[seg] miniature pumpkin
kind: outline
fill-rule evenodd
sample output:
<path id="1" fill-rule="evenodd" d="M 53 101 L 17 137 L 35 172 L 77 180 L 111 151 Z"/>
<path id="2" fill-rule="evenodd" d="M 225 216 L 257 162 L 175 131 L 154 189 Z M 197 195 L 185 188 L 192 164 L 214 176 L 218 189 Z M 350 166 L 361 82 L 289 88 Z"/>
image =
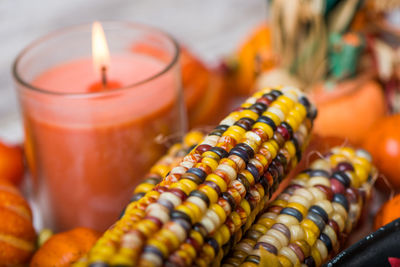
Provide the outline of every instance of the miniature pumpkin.
<path id="1" fill-rule="evenodd" d="M 233 73 L 232 85 L 239 94 L 244 95 L 248 95 L 254 88 L 257 77 L 262 73 L 276 66 L 276 57 L 273 55 L 270 28 L 267 23 L 263 23 L 255 28 L 251 34 L 245 40 L 239 48 L 237 53 L 233 59 L 233 62 L 228 62 L 227 65 L 233 69 L 229 71 Z"/>
<path id="2" fill-rule="evenodd" d="M 88 228 L 79 227 L 69 231 L 56 234 L 49 238 L 43 245 L 34 255 L 30 264 L 31 267 L 60 267 L 69 266 L 89 251 L 101 234 Z"/>
<path id="3" fill-rule="evenodd" d="M 226 113 L 225 108 L 227 107 L 226 103 L 228 102 L 227 95 L 225 92 L 225 84 L 222 75 L 215 70 L 208 67 L 184 47 L 181 47 L 181 57 L 182 79 L 182 83 L 184 90 L 185 103 L 188 110 L 189 127 L 201 126 L 213 124 L 219 121 L 224 113 Z"/>
<path id="4" fill-rule="evenodd" d="M 375 216 L 374 225 L 375 230 L 389 223 L 398 218 L 400 218 L 400 194 L 396 195 L 396 196 L 385 203 L 383 205 Z"/>
<path id="5" fill-rule="evenodd" d="M 0 266 L 16 266 L 26 264 L 29 260 L 34 251 L 36 234 L 32 225 L 32 214 L 29 205 L 12 183 L 4 179 L 0 179 Z"/>
<path id="6" fill-rule="evenodd" d="M 0 142 L 0 178 L 8 180 L 15 185 L 19 185 L 22 179 L 24 171 L 23 156 L 23 152 L 21 146 L 11 146 Z"/>
<path id="7" fill-rule="evenodd" d="M 397 114 L 386 117 L 374 125 L 370 130 L 366 132 L 363 147 L 369 151 L 373 157 L 376 166 L 386 177 L 395 188 L 400 189 L 400 114 Z"/>
<path id="8" fill-rule="evenodd" d="M 188 116 L 189 127 L 202 126 L 216 123 L 221 118 L 217 115 L 227 113 L 224 109 L 227 106 L 223 104 L 227 102 L 225 91 L 225 84 L 222 73 L 208 67 L 184 46 L 180 46 L 180 61 L 185 104 L 187 110 Z M 161 61 L 168 62 L 171 60 L 165 51 L 144 42 L 145 43 L 136 43 L 131 47 L 131 51 L 136 53 L 147 54 L 160 60 Z"/>
<path id="9" fill-rule="evenodd" d="M 376 82 L 364 76 L 354 79 L 348 80 L 332 85 L 327 84 L 317 86 L 310 95 L 318 109 L 318 115 L 315 121 L 314 132 L 322 136 L 337 136 L 348 140 L 352 143 L 356 145 L 360 144 L 370 127 L 384 116 L 386 111 L 386 106 L 382 89 Z"/>

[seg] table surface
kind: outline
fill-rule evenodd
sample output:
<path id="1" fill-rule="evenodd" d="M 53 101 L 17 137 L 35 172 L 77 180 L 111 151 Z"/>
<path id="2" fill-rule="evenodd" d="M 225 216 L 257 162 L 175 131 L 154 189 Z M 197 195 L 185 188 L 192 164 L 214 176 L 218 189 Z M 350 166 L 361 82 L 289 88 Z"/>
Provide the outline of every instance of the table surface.
<path id="1" fill-rule="evenodd" d="M 132 1 L 116 0 L 74 0 L 64 1 L 42 0 L 33 1 L 29 0 L 1 0 L 0 6 L 0 139 L 13 143 L 23 141 L 23 133 L 11 71 L 12 63 L 19 52 L 32 41 L 54 30 L 67 26 L 95 21 L 124 20 L 139 22 L 158 27 L 170 33 L 183 43 L 202 59 L 210 64 L 215 64 L 219 58 L 232 52 L 251 29 L 267 17 L 267 0 L 204 0 L 200 1 L 192 0 L 136 0 Z"/>

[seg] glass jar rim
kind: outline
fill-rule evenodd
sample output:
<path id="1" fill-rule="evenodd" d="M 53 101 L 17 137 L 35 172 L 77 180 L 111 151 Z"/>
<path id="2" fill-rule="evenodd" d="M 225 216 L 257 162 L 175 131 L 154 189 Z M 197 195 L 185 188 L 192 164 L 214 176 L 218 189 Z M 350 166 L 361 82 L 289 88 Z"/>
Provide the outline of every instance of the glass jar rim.
<path id="1" fill-rule="evenodd" d="M 63 34 L 66 32 L 75 30 L 86 27 L 91 26 L 91 23 L 88 23 L 64 27 L 49 33 L 33 41 L 22 50 L 17 56 L 12 65 L 12 73 L 15 81 L 22 85 L 29 90 L 44 94 L 58 96 L 79 98 L 94 97 L 98 97 L 131 89 L 156 79 L 168 71 L 178 62 L 180 54 L 180 47 L 176 39 L 169 34 L 157 28 L 139 23 L 126 21 L 101 21 L 102 26 L 107 25 L 117 24 L 135 28 L 145 30 L 147 29 L 164 37 L 173 45 L 174 53 L 170 61 L 159 71 L 151 76 L 137 82 L 108 91 L 94 92 L 71 93 L 65 92 L 56 92 L 34 86 L 29 82 L 22 78 L 18 71 L 19 64 L 23 57 L 32 49 L 41 43 Z"/>

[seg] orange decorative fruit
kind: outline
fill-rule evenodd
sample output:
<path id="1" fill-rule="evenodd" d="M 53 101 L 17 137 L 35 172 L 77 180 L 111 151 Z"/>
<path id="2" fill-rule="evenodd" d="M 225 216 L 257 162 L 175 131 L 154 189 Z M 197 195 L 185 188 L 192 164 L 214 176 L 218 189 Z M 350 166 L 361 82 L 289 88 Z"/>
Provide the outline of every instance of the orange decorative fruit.
<path id="1" fill-rule="evenodd" d="M 10 182 L 0 178 L 0 266 L 17 266 L 26 264 L 29 260 L 35 249 L 35 244 L 36 234 L 32 225 L 32 214 L 29 206 L 16 187 Z"/>
<path id="2" fill-rule="evenodd" d="M 8 180 L 15 185 L 19 185 L 22 179 L 24 171 L 23 156 L 23 152 L 21 147 L 17 146 L 11 146 L 4 143 L 0 141 L 0 178 Z"/>
<path id="3" fill-rule="evenodd" d="M 181 45 L 179 58 L 181 67 L 182 83 L 184 94 L 185 105 L 187 110 L 188 118 L 189 128 L 213 124 L 217 122 L 226 111 L 224 110 L 228 101 L 225 97 L 229 96 L 224 92 L 226 88 L 223 74 L 214 69 L 211 69 L 185 47 Z M 165 51 L 148 43 L 145 42 L 141 43 L 135 43 L 131 48 L 132 52 L 149 55 L 156 58 L 161 61 L 168 62 L 171 60 L 168 56 Z"/>
<path id="4" fill-rule="evenodd" d="M 69 266 L 81 257 L 86 254 L 95 243 L 100 236 L 100 233 L 87 228 L 79 227 L 80 228 L 75 228 L 69 231 L 56 234 L 49 238 L 43 245 L 34 255 L 30 264 L 31 267 L 60 267 Z"/>
<path id="5" fill-rule="evenodd" d="M 375 164 L 380 172 L 383 173 L 390 182 L 395 188 L 400 189 L 400 114 L 396 114 L 387 117 L 383 119 L 370 128 L 370 130 L 365 132 L 365 138 L 362 146 L 371 153 Z"/>
<path id="6" fill-rule="evenodd" d="M 314 132 L 323 136 L 337 136 L 348 140 L 355 145 L 359 145 L 367 134 L 370 127 L 384 116 L 386 111 L 386 105 L 382 89 L 379 84 L 365 76 L 358 78 L 344 81 L 334 85 L 333 84 L 331 89 L 329 84 L 321 85 L 317 86 L 312 92 L 311 97 L 318 109 L 318 115 L 315 121 Z"/>
<path id="7" fill-rule="evenodd" d="M 257 77 L 263 72 L 271 69 L 276 66 L 276 58 L 273 53 L 272 49 L 271 32 L 270 28 L 267 23 L 263 23 L 256 27 L 250 35 L 245 40 L 239 48 L 235 58 L 232 84 L 239 94 L 246 95 L 256 88 L 254 88 Z"/>
<path id="8" fill-rule="evenodd" d="M 398 218 L 400 218 L 400 194 L 396 195 L 396 196 L 385 203 L 383 205 L 380 209 L 378 213 L 376 214 L 374 222 L 374 229 L 376 230 L 381 227 L 389 223 Z"/>
<path id="9" fill-rule="evenodd" d="M 215 70 L 211 69 L 185 48 L 181 46 L 181 54 L 182 82 L 184 93 L 185 102 L 188 112 L 189 124 L 190 128 L 217 123 L 225 112 L 226 104 L 228 102 L 227 95 L 225 91 L 225 84 L 222 75 Z"/>

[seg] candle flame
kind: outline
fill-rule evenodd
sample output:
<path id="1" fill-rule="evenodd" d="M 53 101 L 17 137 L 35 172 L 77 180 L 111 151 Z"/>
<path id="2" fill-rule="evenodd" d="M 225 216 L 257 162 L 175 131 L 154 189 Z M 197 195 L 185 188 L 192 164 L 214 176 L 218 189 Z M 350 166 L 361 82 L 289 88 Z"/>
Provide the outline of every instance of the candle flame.
<path id="1" fill-rule="evenodd" d="M 93 24 L 92 29 L 92 47 L 93 65 L 96 71 L 100 71 L 101 76 L 103 71 L 108 68 L 109 63 L 110 59 L 109 51 L 107 42 L 103 28 L 99 22 L 95 21 Z"/>

